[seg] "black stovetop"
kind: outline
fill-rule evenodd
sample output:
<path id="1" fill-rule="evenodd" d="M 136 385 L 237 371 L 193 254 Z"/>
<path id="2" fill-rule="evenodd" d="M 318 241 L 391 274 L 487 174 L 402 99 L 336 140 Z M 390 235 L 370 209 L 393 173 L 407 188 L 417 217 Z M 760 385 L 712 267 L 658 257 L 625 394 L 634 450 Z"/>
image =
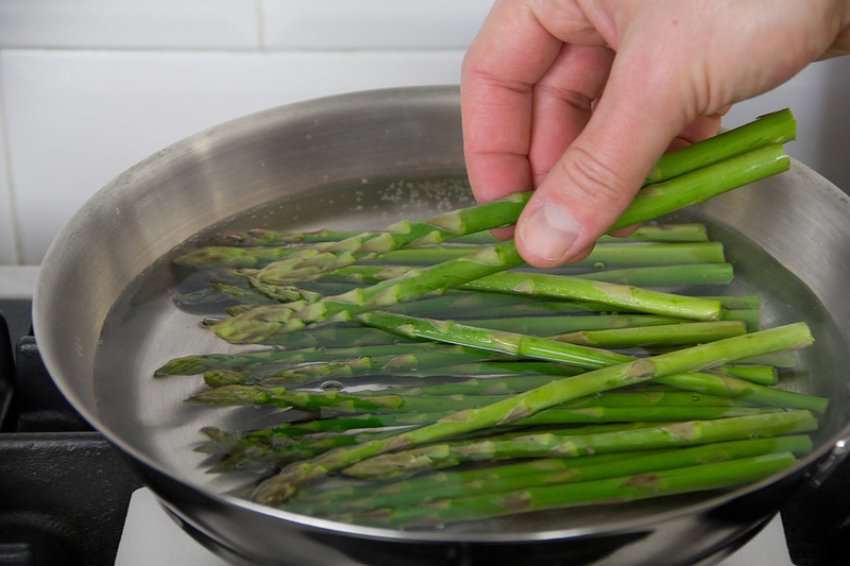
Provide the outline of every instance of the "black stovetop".
<path id="1" fill-rule="evenodd" d="M 0 566 L 82 565 L 107 566 L 114 563 L 131 493 L 141 485 L 121 455 L 70 407 L 53 384 L 39 357 L 37 346 L 31 333 L 30 302 L 25 300 L 0 300 Z"/>
<path id="2" fill-rule="evenodd" d="M 69 405 L 55 387 L 41 361 L 31 329 L 30 301 L 0 299 L 0 566 L 73 565 L 107 566 L 114 563 L 131 493 L 141 485 L 123 457 Z M 818 489 L 806 484 L 782 507 L 782 517 L 791 559 L 797 566 L 834 566 L 850 562 L 850 460 L 848 458 Z"/>

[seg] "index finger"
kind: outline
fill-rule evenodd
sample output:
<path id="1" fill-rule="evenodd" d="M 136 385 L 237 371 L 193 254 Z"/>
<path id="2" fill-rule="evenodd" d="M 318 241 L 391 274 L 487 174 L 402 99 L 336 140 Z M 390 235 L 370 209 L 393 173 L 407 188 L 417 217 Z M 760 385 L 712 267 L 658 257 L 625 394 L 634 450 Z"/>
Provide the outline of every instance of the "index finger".
<path id="1" fill-rule="evenodd" d="M 533 87 L 550 67 L 560 51 L 562 43 L 545 30 L 525 3 L 513 1 L 496 2 L 481 31 L 468 50 L 463 65 L 461 83 L 461 106 L 465 155 L 469 179 L 476 198 L 483 202 L 499 198 L 515 192 L 532 188 L 532 174 L 528 158 L 531 136 Z"/>

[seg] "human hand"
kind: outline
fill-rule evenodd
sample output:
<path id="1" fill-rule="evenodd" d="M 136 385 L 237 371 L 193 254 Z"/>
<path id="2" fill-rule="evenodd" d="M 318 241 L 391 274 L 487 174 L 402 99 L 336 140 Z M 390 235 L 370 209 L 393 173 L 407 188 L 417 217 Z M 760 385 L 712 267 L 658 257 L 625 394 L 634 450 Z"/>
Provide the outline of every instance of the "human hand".
<path id="1" fill-rule="evenodd" d="M 654 163 L 667 148 L 696 141 L 717 133 L 722 115 L 732 104 L 774 88 L 817 59 L 850 52 L 850 0 L 831 0 L 770 2 L 733 0 L 631 0 L 591 2 L 578 0 L 498 0 L 467 53 L 461 79 L 461 102 L 467 171 L 476 199 L 487 201 L 534 187 L 536 192 L 518 221 L 515 234 L 518 250 L 531 265 L 547 268 L 584 257 L 630 203 Z"/>

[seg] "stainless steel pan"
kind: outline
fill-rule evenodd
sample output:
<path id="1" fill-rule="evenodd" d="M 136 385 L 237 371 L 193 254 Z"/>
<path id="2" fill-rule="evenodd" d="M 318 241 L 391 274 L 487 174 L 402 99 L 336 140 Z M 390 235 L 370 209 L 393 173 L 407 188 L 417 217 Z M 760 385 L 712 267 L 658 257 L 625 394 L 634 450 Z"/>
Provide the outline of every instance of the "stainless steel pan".
<path id="1" fill-rule="evenodd" d="M 809 375 L 788 381 L 788 387 L 832 398 L 814 453 L 789 472 L 729 493 L 680 497 L 629 505 L 540 514 L 438 530 L 405 532 L 340 524 L 265 508 L 224 494 L 236 483 L 206 473 L 194 448 L 201 425 L 255 427 L 286 416 L 247 408 L 213 410 L 184 405 L 181 400 L 199 387 L 194 378 L 153 381 L 151 371 L 165 360 L 178 355 L 230 349 L 198 326 L 199 318 L 174 308 L 168 291 L 176 282 L 167 260 L 184 241 L 220 227 L 274 226 L 295 229 L 380 227 L 399 217 L 413 217 L 470 202 L 464 185 L 457 88 L 427 87 L 356 93 L 277 108 L 217 126 L 168 147 L 127 171 L 97 193 L 59 234 L 43 262 L 34 307 L 36 337 L 50 373 L 73 405 L 126 454 L 136 469 L 186 530 L 234 562 L 294 564 L 510 564 L 514 563 L 629 564 L 713 563 L 750 538 L 809 473 L 828 473 L 822 462 L 838 454 L 850 432 L 847 361 L 850 339 L 850 298 L 843 287 L 850 278 L 850 205 L 842 192 L 798 162 L 787 173 L 719 198 L 684 214 L 709 223 L 717 236 L 728 243 L 730 259 L 738 265 L 737 291 L 764 294 L 767 323 L 804 320 L 812 324 L 818 344 L 801 359 Z"/>

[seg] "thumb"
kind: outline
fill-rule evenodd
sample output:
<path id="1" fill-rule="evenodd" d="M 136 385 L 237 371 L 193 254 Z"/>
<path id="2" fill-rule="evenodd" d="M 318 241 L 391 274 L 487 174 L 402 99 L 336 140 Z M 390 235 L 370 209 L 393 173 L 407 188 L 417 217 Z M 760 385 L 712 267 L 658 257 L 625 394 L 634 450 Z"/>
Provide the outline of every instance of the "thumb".
<path id="1" fill-rule="evenodd" d="M 519 252 L 529 264 L 543 268 L 552 267 L 587 256 L 598 237 L 605 233 L 627 207 L 638 191 L 652 166 L 695 113 L 689 110 L 693 105 L 670 88 L 670 81 L 664 76 L 653 82 L 645 76 L 636 76 L 636 70 L 646 71 L 659 63 L 649 60 L 642 68 L 637 61 L 626 61 L 618 56 L 603 94 L 587 125 L 549 172 L 534 194 L 517 223 L 516 241 Z"/>

